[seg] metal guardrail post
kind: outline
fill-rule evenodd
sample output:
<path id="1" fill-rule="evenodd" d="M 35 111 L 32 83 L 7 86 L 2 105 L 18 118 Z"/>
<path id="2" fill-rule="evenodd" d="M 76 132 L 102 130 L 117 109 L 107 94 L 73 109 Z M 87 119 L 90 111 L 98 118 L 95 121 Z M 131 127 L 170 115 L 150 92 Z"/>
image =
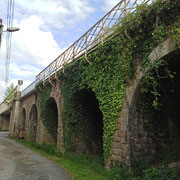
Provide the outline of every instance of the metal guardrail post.
<path id="1" fill-rule="evenodd" d="M 87 32 L 85 35 L 85 57 L 87 60 Z"/>
<path id="2" fill-rule="evenodd" d="M 104 43 L 104 22 L 102 18 L 102 22 L 101 20 L 102 24 L 101 31 L 101 42 L 103 46 Z"/>
<path id="3" fill-rule="evenodd" d="M 75 58 L 75 44 L 73 47 L 73 61 Z"/>
<path id="4" fill-rule="evenodd" d="M 45 80 L 44 82 L 45 76 L 45 70 L 43 73 L 43 84 L 45 87 Z"/>
<path id="5" fill-rule="evenodd" d="M 87 39 L 88 39 L 87 34 L 86 32 L 85 37 L 85 60 L 89 63 L 91 62 L 88 60 L 87 53 L 88 44 Z"/>

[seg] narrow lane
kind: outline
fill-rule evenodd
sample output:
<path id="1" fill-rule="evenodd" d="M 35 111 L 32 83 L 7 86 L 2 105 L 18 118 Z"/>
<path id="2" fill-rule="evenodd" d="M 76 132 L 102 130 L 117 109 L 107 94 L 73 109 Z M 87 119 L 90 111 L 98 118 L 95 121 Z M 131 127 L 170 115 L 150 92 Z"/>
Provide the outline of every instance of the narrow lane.
<path id="1" fill-rule="evenodd" d="M 49 160 L 35 152 L 10 139 L 7 138 L 8 134 L 7 132 L 0 132 L 0 180 L 70 180 L 71 178 L 64 169 L 60 167 L 55 163 L 53 161 Z"/>

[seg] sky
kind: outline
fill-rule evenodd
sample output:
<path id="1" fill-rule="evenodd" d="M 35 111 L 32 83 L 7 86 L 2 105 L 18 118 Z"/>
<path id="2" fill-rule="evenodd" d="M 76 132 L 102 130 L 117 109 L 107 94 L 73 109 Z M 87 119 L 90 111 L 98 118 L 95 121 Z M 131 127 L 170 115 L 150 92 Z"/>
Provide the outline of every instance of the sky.
<path id="1" fill-rule="evenodd" d="M 13 26 L 21 29 L 17 32 L 13 32 L 11 44 L 12 48 L 11 53 L 11 57 L 9 69 L 9 82 L 13 82 L 16 87 L 18 80 L 23 80 L 24 82 L 20 89 L 22 90 L 35 80 L 35 76 L 74 42 L 98 21 L 103 16 L 121 0 L 14 0 L 15 4 L 14 11 L 14 19 Z M 6 49 L 6 33 L 4 32 L 3 34 L 0 52 L 0 103 L 3 100 L 5 87 L 5 71 Z M 5 31 L 6 28 L 7 6 L 9 0 L 0 0 L 0 17 L 3 21 Z"/>

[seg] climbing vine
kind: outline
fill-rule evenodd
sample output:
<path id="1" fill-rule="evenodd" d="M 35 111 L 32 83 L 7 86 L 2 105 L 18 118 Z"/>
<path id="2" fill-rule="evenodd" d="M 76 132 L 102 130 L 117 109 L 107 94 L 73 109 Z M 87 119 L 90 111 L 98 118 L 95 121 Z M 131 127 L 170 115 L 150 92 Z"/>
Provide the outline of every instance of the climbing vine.
<path id="1" fill-rule="evenodd" d="M 45 108 L 48 99 L 50 98 L 50 94 L 51 90 L 52 89 L 50 84 L 48 84 L 45 86 L 44 87 L 43 83 L 41 83 L 37 86 L 36 87 L 36 91 L 39 93 L 40 97 L 40 105 L 41 115 L 41 119 L 48 132 L 53 136 L 54 134 L 54 129 L 52 125 L 51 127 L 52 121 L 52 117 L 50 116 L 48 110 L 47 112 Z"/>
<path id="2" fill-rule="evenodd" d="M 177 72 L 172 71 L 169 64 L 167 60 L 161 59 L 152 65 L 152 66 L 149 70 L 144 76 L 139 84 L 139 101 L 137 102 L 138 108 L 138 110 L 143 116 L 144 127 L 146 131 L 152 134 L 157 143 L 162 137 L 163 136 L 168 136 L 167 131 L 168 126 L 168 122 L 166 121 L 169 111 L 167 108 L 168 97 L 174 92 L 174 80 L 176 73 Z"/>
<path id="3" fill-rule="evenodd" d="M 76 100 L 75 95 L 83 89 L 90 89 L 94 92 L 96 97 L 99 102 L 99 107 L 103 116 L 103 143 L 104 159 L 106 160 L 109 158 L 111 146 L 113 140 L 113 136 L 115 131 L 118 117 L 123 104 L 123 98 L 125 94 L 125 89 L 129 78 L 133 78 L 134 73 L 136 70 L 137 64 L 141 64 L 142 66 L 151 66 L 148 56 L 152 49 L 161 43 L 169 37 L 179 44 L 179 24 L 180 20 L 179 11 L 180 5 L 179 0 L 168 1 L 158 0 L 156 2 L 150 5 L 142 5 L 138 7 L 136 12 L 131 14 L 121 21 L 118 28 L 115 31 L 116 36 L 110 39 L 103 45 L 99 45 L 92 53 L 88 54 L 88 58 L 89 64 L 83 57 L 79 61 L 73 62 L 64 69 L 64 72 L 60 73 L 60 80 L 63 81 L 62 92 L 64 100 L 64 104 L 62 116 L 63 120 L 64 138 L 64 142 L 66 150 L 73 150 L 72 143 L 72 136 L 75 131 L 78 134 L 80 130 L 74 128 L 76 122 L 82 122 L 86 115 L 82 113 L 81 109 Z M 44 98 L 41 102 L 41 108 L 42 110 L 49 91 L 41 91 L 41 97 Z M 157 103 L 158 91 L 155 90 L 154 94 L 155 100 L 153 106 L 157 107 Z M 47 94 L 44 97 L 43 93 Z"/>

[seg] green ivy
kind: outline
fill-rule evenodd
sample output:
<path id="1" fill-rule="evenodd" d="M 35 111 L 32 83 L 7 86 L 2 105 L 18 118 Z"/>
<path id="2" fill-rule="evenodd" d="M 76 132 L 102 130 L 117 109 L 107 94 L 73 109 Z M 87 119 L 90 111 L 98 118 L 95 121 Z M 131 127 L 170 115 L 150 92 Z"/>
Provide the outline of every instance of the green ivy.
<path id="1" fill-rule="evenodd" d="M 50 97 L 50 93 L 52 88 L 50 84 L 46 84 L 46 86 L 43 85 L 43 83 L 41 83 L 36 86 L 36 90 L 40 96 L 40 105 L 41 115 L 41 119 L 48 132 L 53 136 L 54 136 L 54 129 L 53 127 L 55 126 L 51 126 L 52 120 L 50 116 L 49 117 L 49 112 L 46 111 L 46 105 L 47 101 Z"/>
<path id="2" fill-rule="evenodd" d="M 138 98 L 139 100 L 137 103 L 138 106 L 138 110 L 143 116 L 144 127 L 147 132 L 153 133 L 153 137 L 156 141 L 157 143 L 161 138 L 162 140 L 162 136 L 168 136 L 167 131 L 168 133 L 168 121 L 166 121 L 166 119 L 168 115 L 168 111 L 166 105 L 165 100 L 174 90 L 174 78 L 176 73 L 172 71 L 169 67 L 168 61 L 163 59 L 161 59 L 154 63 L 147 73 L 144 76 L 139 84 L 139 94 Z"/>
<path id="3" fill-rule="evenodd" d="M 79 129 L 74 129 L 74 121 L 82 122 L 85 116 L 81 111 L 78 104 L 76 103 L 74 98 L 76 93 L 77 93 L 84 89 L 91 89 L 95 94 L 99 102 L 99 107 L 103 116 L 104 131 L 103 136 L 103 149 L 105 162 L 109 157 L 112 143 L 115 130 L 116 130 L 117 120 L 123 104 L 123 98 L 125 95 L 125 90 L 128 80 L 133 77 L 136 68 L 139 63 L 143 66 L 151 66 L 148 56 L 152 49 L 161 43 L 169 37 L 173 38 L 179 44 L 179 24 L 180 20 L 179 11 L 180 5 L 179 0 L 167 1 L 161 0 L 157 0 L 154 4 L 139 6 L 136 12 L 131 14 L 121 21 L 119 22 L 119 26 L 115 31 L 116 36 L 108 40 L 104 45 L 100 45 L 92 52 L 88 56 L 89 64 L 83 57 L 79 61 L 73 62 L 65 68 L 64 72 L 60 73 L 60 78 L 63 82 L 62 93 L 64 99 L 64 103 L 62 116 L 63 120 L 64 143 L 67 151 L 73 150 L 72 143 L 72 137 L 74 133 L 78 133 Z M 43 99 L 41 102 L 41 112 L 44 107 L 44 103 L 47 99 L 49 91 L 44 90 L 40 92 Z M 153 94 L 155 98 L 158 98 L 158 92 L 154 90 Z M 156 101 L 154 101 L 154 106 L 157 106 Z M 85 131 L 85 127 L 86 123 L 84 126 L 84 133 Z"/>

